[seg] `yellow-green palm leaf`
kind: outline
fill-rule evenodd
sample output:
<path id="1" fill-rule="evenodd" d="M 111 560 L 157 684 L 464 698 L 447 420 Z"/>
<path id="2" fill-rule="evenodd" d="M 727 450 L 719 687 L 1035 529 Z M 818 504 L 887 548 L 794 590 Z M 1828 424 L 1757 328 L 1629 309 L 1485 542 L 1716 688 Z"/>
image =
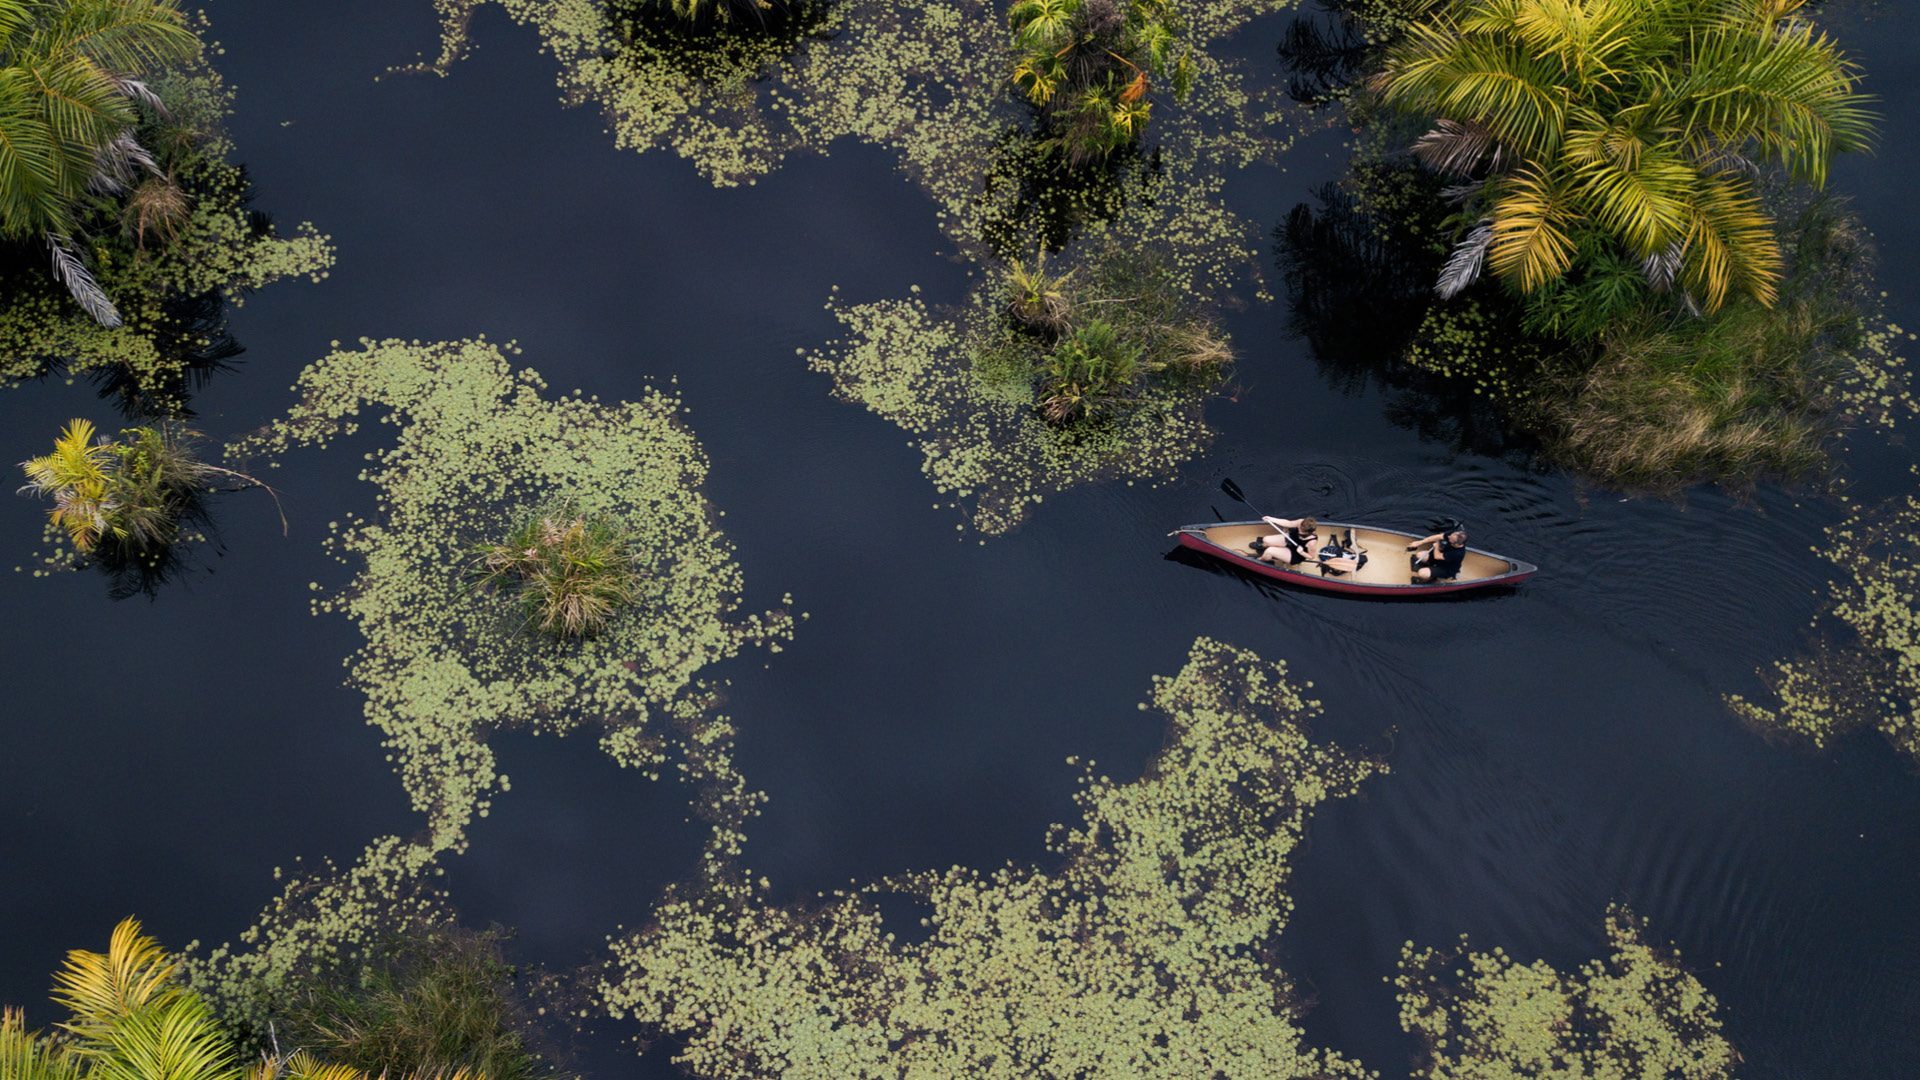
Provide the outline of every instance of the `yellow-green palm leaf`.
<path id="1" fill-rule="evenodd" d="M 1681 279 L 1708 311 L 1718 310 L 1733 289 L 1744 292 L 1769 305 L 1776 297 L 1776 284 L 1783 270 L 1783 256 L 1771 222 L 1747 182 L 1730 174 L 1701 178 L 1693 195 L 1691 228 L 1683 255 Z"/>
<path id="2" fill-rule="evenodd" d="M 84 419 L 73 419 L 56 440 L 53 453 L 21 463 L 28 482 L 21 491 L 52 497 L 55 504 L 49 515 L 53 523 L 66 531 L 75 548 L 83 553 L 91 550 L 108 530 L 110 476 L 108 470 L 114 457 L 110 444 L 94 440 L 95 427 Z"/>
<path id="3" fill-rule="evenodd" d="M 23 1014 L 18 1009 L 8 1008 L 0 1011 L 0 1080 L 82 1080 L 81 1063 L 62 1046 L 26 1028 Z"/>
<path id="4" fill-rule="evenodd" d="M 1569 219 L 1567 194 L 1538 172 L 1527 167 L 1509 179 L 1500 198 L 1494 204 L 1492 240 L 1487 259 L 1496 272 L 1515 278 L 1522 289 L 1529 291 L 1564 274 L 1573 261 L 1574 246 L 1566 231 Z"/>
<path id="5" fill-rule="evenodd" d="M 165 1005 L 181 997 L 183 992 L 172 980 L 177 967 L 158 942 L 142 933 L 138 921 L 130 917 L 118 924 L 112 933 L 107 954 L 72 949 L 55 977 L 53 999 L 68 1009 L 72 1018 L 61 1026 L 82 1040 L 98 1039 L 112 1026 L 145 1009 Z M 70 432 L 86 422 L 75 421 Z"/>

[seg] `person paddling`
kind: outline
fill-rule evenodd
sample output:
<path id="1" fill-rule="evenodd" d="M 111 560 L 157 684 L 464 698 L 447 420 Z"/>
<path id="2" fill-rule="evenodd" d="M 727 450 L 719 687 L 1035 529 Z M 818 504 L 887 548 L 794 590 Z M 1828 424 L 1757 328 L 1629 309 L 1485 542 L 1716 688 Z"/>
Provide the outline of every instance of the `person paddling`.
<path id="1" fill-rule="evenodd" d="M 1416 583 L 1430 583 L 1454 578 L 1460 573 L 1467 551 L 1467 532 L 1457 527 L 1441 533 L 1435 533 L 1408 545 L 1406 550 L 1415 553 L 1409 558 L 1413 578 Z"/>
<path id="2" fill-rule="evenodd" d="M 1321 541 L 1317 533 L 1317 520 L 1311 516 L 1292 519 L 1265 516 L 1261 519 L 1276 530 L 1274 535 L 1257 537 L 1250 542 L 1254 555 L 1262 560 L 1287 565 L 1293 565 L 1316 558 Z"/>

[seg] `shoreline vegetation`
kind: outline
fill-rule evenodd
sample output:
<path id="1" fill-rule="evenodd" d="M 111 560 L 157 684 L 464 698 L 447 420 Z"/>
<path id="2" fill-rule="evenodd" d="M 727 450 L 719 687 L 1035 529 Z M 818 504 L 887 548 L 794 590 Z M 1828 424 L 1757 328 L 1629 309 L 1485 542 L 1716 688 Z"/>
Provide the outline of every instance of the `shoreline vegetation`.
<path id="1" fill-rule="evenodd" d="M 1555 21 L 1545 0 L 1341 0 L 1328 22 L 1308 23 L 1281 45 L 1301 98 L 1343 107 L 1361 137 L 1343 198 L 1364 239 L 1343 249 L 1349 264 L 1367 264 L 1366 248 L 1383 240 L 1424 268 L 1427 288 L 1395 267 L 1382 283 L 1399 299 L 1404 336 L 1389 345 L 1399 380 L 1456 398 L 1477 398 L 1557 465 L 1604 487 L 1662 495 L 1704 481 L 1739 489 L 1825 473 L 1834 440 L 1850 427 L 1889 428 L 1915 410 L 1898 344 L 1912 336 L 1886 322 L 1873 282 L 1873 248 L 1843 199 L 1821 193 L 1832 156 L 1869 148 L 1874 120 L 1855 65 L 1799 2 L 1733 7 L 1699 0 L 1611 0 L 1582 5 L 1582 28 Z M 1316 276 L 1302 260 L 1327 249 L 1308 212 L 1280 237 L 1290 279 Z"/>
<path id="2" fill-rule="evenodd" d="M 525 1024 L 510 987 L 514 973 L 500 957 L 496 938 L 441 929 L 398 947 L 387 960 L 357 973 L 332 971 L 331 981 L 305 986 L 277 1026 L 237 1035 L 231 1021 L 180 979 L 180 964 L 130 917 L 114 927 L 106 953 L 72 949 L 54 979 L 53 997 L 69 1016 L 51 1032 L 27 1028 L 24 1009 L 9 1007 L 0 1013 L 0 1075 L 7 1080 L 565 1080 L 528 1049 L 517 1029 Z"/>
<path id="3" fill-rule="evenodd" d="M 93 160 L 95 168 L 72 176 L 48 167 L 49 186 L 25 178 L 41 174 L 28 152 L 0 172 L 0 294 L 0 384 L 15 385 L 56 373 L 90 379 L 131 416 L 183 416 L 191 390 L 242 353 L 226 327 L 226 312 L 254 290 L 286 278 L 324 279 L 335 255 L 330 240 L 305 222 L 286 234 L 252 206 L 253 191 L 224 125 L 234 96 L 208 62 L 206 21 L 186 19 L 173 4 L 141 0 L 32 0 L 23 26 L 0 35 L 0 64 L 60 63 L 67 82 L 57 90 L 86 110 L 88 124 L 45 146 L 52 160 Z M 115 29 L 83 40 L 56 29 L 60 19 L 98 21 Z M 43 106 L 9 98 L 8 105 L 39 111 Z M 9 81 L 9 96 L 25 83 Z"/>

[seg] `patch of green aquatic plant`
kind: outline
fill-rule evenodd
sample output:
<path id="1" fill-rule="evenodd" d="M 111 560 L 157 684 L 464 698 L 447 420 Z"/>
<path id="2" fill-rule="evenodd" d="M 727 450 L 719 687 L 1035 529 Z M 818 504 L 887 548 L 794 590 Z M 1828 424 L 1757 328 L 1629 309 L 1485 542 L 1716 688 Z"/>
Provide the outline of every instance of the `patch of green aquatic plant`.
<path id="1" fill-rule="evenodd" d="M 1421 1038 L 1426 1052 L 1414 1075 L 1428 1080 L 1622 1080 L 1723 1080 L 1730 1077 L 1742 1058 L 1723 1034 L 1717 999 L 1679 963 L 1678 952 L 1648 944 L 1644 922 L 1617 905 L 1606 918 L 1610 955 L 1584 964 L 1573 974 L 1561 973 L 1542 961 L 1521 964 L 1500 949 L 1475 953 L 1464 934 L 1455 949 L 1418 948 L 1405 944 L 1398 977 L 1401 1027 Z"/>
<path id="2" fill-rule="evenodd" d="M 1821 749 L 1853 730 L 1876 729 L 1907 757 L 1920 764 L 1920 630 L 1920 512 L 1920 499 L 1908 494 L 1874 507 L 1858 507 L 1842 522 L 1830 529 L 1817 554 L 1834 564 L 1839 572 L 1817 626 L 1826 630 L 1803 657 L 1780 661 L 1763 674 L 1769 690 L 1761 701 L 1731 694 L 1727 700 L 1734 712 L 1762 730 L 1799 739 Z"/>
<path id="3" fill-rule="evenodd" d="M 709 860 L 738 849 L 741 825 L 757 803 L 731 764 L 732 722 L 715 712 L 715 690 L 701 678 L 707 668 L 757 644 L 775 652 L 792 631 L 786 612 L 740 613 L 741 572 L 701 490 L 706 456 L 680 418 L 678 397 L 656 389 L 634 403 L 607 404 L 577 394 L 548 397 L 539 375 L 510 365 L 509 350 L 482 340 L 433 344 L 379 341 L 336 352 L 306 369 L 295 387 L 301 398 L 285 417 L 229 449 L 239 455 L 275 455 L 357 434 L 369 414 L 396 430 L 392 445 L 370 452 L 361 475 L 377 491 L 378 516 L 332 523 L 328 545 L 341 560 L 361 563 L 350 585 L 314 600 L 315 613 L 345 613 L 366 639 L 348 665 L 350 684 L 365 693 L 365 718 L 378 729 L 414 808 L 428 819 L 419 837 L 380 839 L 353 867 L 298 876 L 236 946 L 218 949 L 200 969 L 202 981 L 231 998 L 281 984 L 307 962 L 366 947 L 391 928 L 391 906 L 410 896 L 428 905 L 440 855 L 464 849 L 466 828 L 510 782 L 499 770 L 488 737 L 506 728 L 564 735 L 591 725 L 610 758 L 656 779 L 670 768 L 696 792 L 696 810 L 710 823 Z M 633 598 L 592 637 L 566 641 L 528 633 L 514 599 L 473 589 L 466 575 L 470 549 L 503 534 L 529 509 L 561 503 L 617 527 L 643 562 Z"/>
<path id="4" fill-rule="evenodd" d="M 678 418 L 679 399 L 658 389 L 636 402 L 609 405 L 575 395 L 547 398 L 537 373 L 512 369 L 505 349 L 481 340 L 423 345 L 371 340 L 325 358 L 302 372 L 290 416 L 235 446 L 237 452 L 277 454 L 358 432 L 363 410 L 398 429 L 394 446 L 373 451 L 362 476 L 379 491 L 380 518 L 332 524 L 329 547 L 364 564 L 349 586 L 313 601 L 316 612 L 346 613 L 367 638 L 350 665 L 350 682 L 367 695 L 367 719 L 382 731 L 416 809 L 428 814 L 437 847 L 458 846 L 460 833 L 498 785 L 485 735 L 507 726 L 562 734 L 593 723 L 607 752 L 624 765 L 654 773 L 666 754 L 651 717 L 692 693 L 699 671 L 754 644 L 778 648 L 790 627 L 783 611 L 743 617 L 736 611 L 742 576 L 699 488 L 706 471 L 705 453 Z M 592 639 L 552 643 L 526 635 L 512 599 L 473 590 L 463 573 L 469 549 L 498 536 L 527 510 L 558 499 L 583 514 L 617 524 L 644 563 L 635 601 Z"/>
<path id="5" fill-rule="evenodd" d="M 923 456 L 923 470 L 952 507 L 963 509 L 974 529 L 996 535 L 1014 528 L 1045 495 L 1102 478 L 1163 479 L 1205 446 L 1212 436 L 1201 415 L 1207 392 L 1202 382 L 1165 382 L 1141 388 L 1121 414 L 1097 421 L 1063 425 L 1049 422 L 1041 411 L 1031 366 L 1035 345 L 1021 342 L 1009 360 L 1005 292 L 997 285 L 982 285 L 960 311 L 937 311 L 919 297 L 848 305 L 836 296 L 829 306 L 844 329 L 844 336 L 809 354 L 808 365 L 833 377 L 836 392 L 905 429 Z"/>
<path id="6" fill-rule="evenodd" d="M 1085 767 L 1081 824 L 1052 831 L 1055 869 L 1010 866 L 987 872 L 962 867 L 902 875 L 791 908 L 766 905 L 767 886 L 742 869 L 704 895 L 673 900 L 657 909 L 652 926 L 617 940 L 602 993 L 613 1013 L 675 1038 L 677 1063 L 703 1076 L 866 1077 L 1196 1076 L 1358 1078 L 1372 1074 L 1339 1054 L 1306 1046 L 1297 1018 L 1300 1003 L 1272 948 L 1291 914 L 1290 862 L 1318 805 L 1349 794 L 1385 766 L 1310 741 L 1304 725 L 1319 709 L 1279 665 L 1203 637 L 1178 676 L 1155 678 L 1150 705 L 1168 718 L 1168 743 L 1139 779 L 1120 783 Z M 904 942 L 884 923 L 874 896 L 907 893 L 930 907 L 925 941 Z"/>
<path id="7" fill-rule="evenodd" d="M 224 126 L 234 95 L 203 58 L 151 83 L 168 114 L 146 113 L 137 132 L 162 174 L 120 196 L 95 196 L 84 208 L 83 228 L 73 237 L 99 284 L 119 309 L 123 325 L 106 328 L 91 318 L 45 270 L 43 253 L 29 245 L 0 257 L 0 381 L 17 384 L 54 370 L 103 377 L 106 388 L 140 409 L 171 413 L 183 405 L 192 373 L 206 370 L 239 350 L 225 333 L 224 306 L 240 304 L 248 292 L 287 277 L 324 278 L 335 254 L 329 239 L 304 223 L 285 236 L 250 208 L 252 190 Z"/>
<path id="8" fill-rule="evenodd" d="M 942 231 L 970 252 L 1030 216 L 1037 188 L 1072 198 L 1013 93 L 1003 10 L 980 0 L 941 0 L 909 5 L 862 0 L 820 6 L 815 29 L 787 40 L 753 35 L 650 43 L 618 8 L 598 0 L 435 0 L 444 27 L 440 59 L 427 69 L 444 72 L 467 50 L 466 27 L 476 8 L 496 2 L 515 20 L 534 27 L 561 67 L 560 84 L 567 101 L 599 103 L 618 144 L 638 151 L 669 147 L 721 186 L 751 181 L 777 167 L 789 151 L 827 152 L 834 141 L 850 137 L 888 148 L 935 203 Z M 1155 120 L 1154 160 L 1129 164 L 1131 193 L 1101 192 L 1097 204 L 1131 207 L 1126 236 L 1150 239 L 1199 285 L 1226 290 L 1256 265 L 1252 224 L 1226 210 L 1221 199 L 1225 171 L 1278 156 L 1294 129 L 1285 101 L 1253 92 L 1238 68 L 1206 51 L 1257 15 L 1286 10 L 1295 0 L 1261 0 L 1250 5 L 1211 0 L 1183 7 L 1195 91 L 1176 109 Z M 1003 255 L 1032 247 L 1032 232 L 996 247 Z M 707 51 L 728 49 L 750 51 L 722 61 Z"/>

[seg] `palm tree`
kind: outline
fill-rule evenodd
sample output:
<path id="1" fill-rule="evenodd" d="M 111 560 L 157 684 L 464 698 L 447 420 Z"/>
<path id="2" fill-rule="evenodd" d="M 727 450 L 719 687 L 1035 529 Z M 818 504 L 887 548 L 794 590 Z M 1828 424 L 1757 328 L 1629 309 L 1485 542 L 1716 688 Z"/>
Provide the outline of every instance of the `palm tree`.
<path id="1" fill-rule="evenodd" d="M 1688 302 L 1715 312 L 1735 290 L 1770 305 L 1782 272 L 1781 248 L 1753 187 L 1761 162 L 1772 162 L 1795 180 L 1822 187 L 1833 154 L 1867 147 L 1873 132 L 1856 65 L 1798 12 L 1806 0 L 1460 0 L 1408 29 L 1375 82 L 1388 102 L 1437 118 L 1413 148 L 1421 160 L 1460 183 L 1449 193 L 1469 208 L 1474 221 L 1441 274 L 1440 295 L 1453 296 L 1478 277 L 1483 264 L 1528 294 L 1563 278 L 1578 261 L 1631 259 L 1656 293 L 1680 286 Z"/>
<path id="2" fill-rule="evenodd" d="M 1060 131 L 1049 143 L 1076 165 L 1100 160 L 1135 141 L 1148 122 L 1152 78 L 1169 77 L 1176 97 L 1187 94 L 1194 71 L 1188 50 L 1178 47 L 1181 25 L 1173 0 L 1016 0 L 1008 10 L 1016 55 L 1012 80 Z"/>
<path id="3" fill-rule="evenodd" d="M 75 253 L 71 236 L 78 224 L 77 206 L 88 191 L 118 192 L 141 170 L 159 173 L 152 157 L 134 138 L 139 102 L 159 109 L 158 99 L 140 77 L 162 65 L 194 56 L 199 44 L 174 0 L 0 0 L 0 240 L 41 239 L 51 252 L 53 271 L 90 315 L 105 326 L 119 326 L 120 314 Z"/>
<path id="4" fill-rule="evenodd" d="M 129 917 L 113 929 L 107 954 L 73 950 L 55 978 L 54 998 L 71 1012 L 59 1035 L 50 1037 L 26 1028 L 22 1012 L 10 1008 L 0 1012 L 0 1077 L 4 1080 L 374 1080 L 358 1069 L 322 1063 L 304 1052 L 269 1056 L 249 1066 L 205 1001 L 176 980 L 177 966 L 155 940 L 141 933 L 138 922 Z M 469 1071 L 460 1070 L 434 1080 L 485 1080 Z"/>

